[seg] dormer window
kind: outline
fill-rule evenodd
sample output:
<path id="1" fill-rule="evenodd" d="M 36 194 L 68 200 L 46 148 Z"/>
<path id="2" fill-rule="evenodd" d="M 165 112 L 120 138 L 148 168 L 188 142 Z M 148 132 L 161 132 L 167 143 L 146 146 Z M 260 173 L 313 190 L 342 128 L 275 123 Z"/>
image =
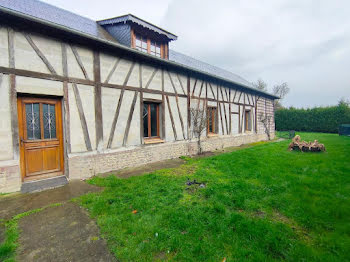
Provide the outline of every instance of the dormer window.
<path id="1" fill-rule="evenodd" d="M 148 53 L 148 43 L 147 38 L 143 37 L 139 35 L 136 35 L 136 39 L 135 44 L 137 50 L 138 48 L 138 50 L 143 52 Z"/>
<path id="2" fill-rule="evenodd" d="M 162 47 L 163 45 L 159 42 L 152 40 L 139 34 L 135 34 L 135 48 L 140 51 L 143 52 L 148 53 L 161 58 L 162 56 Z"/>
<path id="3" fill-rule="evenodd" d="M 142 52 L 147 53 L 159 58 L 168 59 L 169 57 L 169 43 L 172 41 L 177 40 L 177 36 L 163 29 L 137 17 L 133 15 L 129 14 L 126 15 L 98 21 L 99 26 L 100 25 L 120 43 L 126 46 L 134 48 Z"/>
<path id="4" fill-rule="evenodd" d="M 154 55 L 158 57 L 161 57 L 161 44 L 154 41 L 151 41 L 150 52 L 153 56 Z"/>

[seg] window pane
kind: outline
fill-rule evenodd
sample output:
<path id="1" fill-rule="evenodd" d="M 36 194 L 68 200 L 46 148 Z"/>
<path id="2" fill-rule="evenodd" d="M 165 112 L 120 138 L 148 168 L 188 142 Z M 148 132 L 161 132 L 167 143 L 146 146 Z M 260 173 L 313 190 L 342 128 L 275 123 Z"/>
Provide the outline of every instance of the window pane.
<path id="1" fill-rule="evenodd" d="M 138 39 L 136 39 L 136 45 L 137 47 L 141 47 L 141 41 Z"/>
<path id="2" fill-rule="evenodd" d="M 159 53 L 160 53 L 160 47 L 156 47 L 156 52 Z"/>
<path id="3" fill-rule="evenodd" d="M 153 42 L 151 42 L 151 49 L 150 47 L 151 51 L 151 52 L 155 52 L 156 48 L 155 43 Z"/>
<path id="4" fill-rule="evenodd" d="M 209 132 L 214 132 L 212 131 L 213 129 L 212 120 L 213 122 L 212 115 L 212 108 L 208 108 L 208 123 L 209 121 L 208 125 L 209 124 L 208 128 Z"/>
<path id="5" fill-rule="evenodd" d="M 212 120 L 213 127 L 213 131 L 211 132 L 216 133 L 217 131 L 217 112 L 216 110 L 218 109 L 214 108 L 212 109 L 213 111 L 213 122 Z"/>
<path id="6" fill-rule="evenodd" d="M 245 128 L 249 131 L 251 131 L 252 124 L 251 121 L 251 115 L 250 111 L 247 111 L 246 114 L 246 121 L 247 127 Z"/>
<path id="7" fill-rule="evenodd" d="M 28 140 L 32 140 L 41 139 L 40 119 L 40 108 L 38 103 L 34 104 L 30 103 L 32 104 L 25 104 L 26 116 L 27 137 Z"/>
<path id="8" fill-rule="evenodd" d="M 151 110 L 151 136 L 156 136 L 158 135 L 157 130 L 157 106 L 159 105 L 155 104 L 150 104 Z"/>
<path id="9" fill-rule="evenodd" d="M 144 104 L 143 111 L 143 116 L 144 132 L 144 137 L 148 137 L 148 104 Z"/>
<path id="10" fill-rule="evenodd" d="M 44 135 L 44 139 L 51 139 L 56 138 L 56 126 L 55 105 L 45 104 L 43 104 L 43 115 Z"/>
<path id="11" fill-rule="evenodd" d="M 147 50 L 147 40 L 146 42 L 143 38 L 142 44 L 142 48 L 146 48 Z"/>

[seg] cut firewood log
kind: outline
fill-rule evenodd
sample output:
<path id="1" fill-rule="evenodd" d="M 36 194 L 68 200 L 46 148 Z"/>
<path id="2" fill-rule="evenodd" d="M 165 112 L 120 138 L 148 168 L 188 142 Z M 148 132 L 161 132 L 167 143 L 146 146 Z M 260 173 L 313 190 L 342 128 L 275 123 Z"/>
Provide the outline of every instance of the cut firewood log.
<path id="1" fill-rule="evenodd" d="M 302 152 L 322 152 L 326 151 L 324 144 L 319 143 L 317 140 L 314 140 L 314 142 L 311 142 L 301 141 L 301 139 L 299 135 L 298 135 L 293 138 L 291 143 L 290 143 L 288 148 L 290 151 L 295 150 L 299 150 Z"/>

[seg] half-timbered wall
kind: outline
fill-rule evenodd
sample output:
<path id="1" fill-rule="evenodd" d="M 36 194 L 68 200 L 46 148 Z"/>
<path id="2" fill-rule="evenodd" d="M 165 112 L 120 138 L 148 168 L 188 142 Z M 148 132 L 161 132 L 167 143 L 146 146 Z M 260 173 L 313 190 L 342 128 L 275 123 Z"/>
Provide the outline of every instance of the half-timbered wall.
<path id="1" fill-rule="evenodd" d="M 196 143 L 191 140 L 191 121 L 189 115 L 189 107 L 213 106 L 217 108 L 218 132 L 217 137 L 205 139 L 203 146 L 205 150 L 213 150 L 224 147 L 265 139 L 264 130 L 257 117 L 260 112 L 273 115 L 273 100 L 210 81 L 174 71 L 167 68 L 148 65 L 139 60 L 132 60 L 125 56 L 121 57 L 99 50 L 93 50 L 85 46 L 64 42 L 33 33 L 19 31 L 0 26 L 0 192 L 15 191 L 20 188 L 18 126 L 16 100 L 18 94 L 43 95 L 61 97 L 64 105 L 63 115 L 64 123 L 65 173 L 71 178 L 87 177 L 98 173 L 189 154 L 196 152 Z M 146 145 L 143 137 L 142 106 L 144 101 L 158 101 L 160 105 L 160 125 L 161 143 L 157 145 Z M 245 132 L 244 111 L 250 109 L 252 113 L 252 131 Z"/>

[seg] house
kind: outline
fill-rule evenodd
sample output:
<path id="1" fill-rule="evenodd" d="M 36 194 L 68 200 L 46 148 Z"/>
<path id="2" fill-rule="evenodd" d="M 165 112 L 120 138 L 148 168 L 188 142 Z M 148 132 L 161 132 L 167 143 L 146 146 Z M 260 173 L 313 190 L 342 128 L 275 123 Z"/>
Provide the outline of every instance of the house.
<path id="1" fill-rule="evenodd" d="M 36 0 L 0 0 L 0 185 L 0 193 L 17 191 L 34 181 L 41 181 L 45 179 L 84 179 L 100 173 L 177 157 L 194 154 L 197 150 L 197 144 L 193 137 L 190 108 L 203 108 L 207 116 L 207 129 L 203 138 L 203 150 L 213 150 L 267 139 L 263 126 L 258 119 L 259 114 L 271 115 L 271 130 L 274 130 L 273 101 L 277 97 L 253 88 L 249 82 L 234 74 L 174 51 L 170 47 L 172 41 L 177 41 L 177 36 L 161 28 L 130 14 L 100 21 L 94 21 Z"/>

